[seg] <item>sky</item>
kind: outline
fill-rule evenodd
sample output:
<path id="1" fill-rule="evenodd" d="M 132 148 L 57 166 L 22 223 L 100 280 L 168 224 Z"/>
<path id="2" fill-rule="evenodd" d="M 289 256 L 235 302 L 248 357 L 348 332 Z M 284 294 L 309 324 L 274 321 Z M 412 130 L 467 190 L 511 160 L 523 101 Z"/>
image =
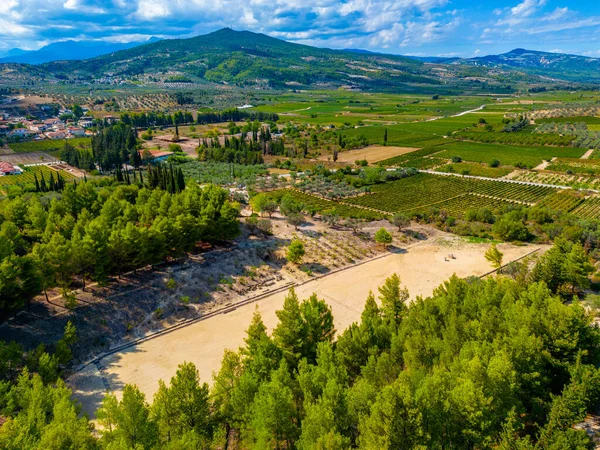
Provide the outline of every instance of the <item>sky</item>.
<path id="1" fill-rule="evenodd" d="M 596 0 L 479 0 L 148 0 L 1 0 L 0 5 L 0 54 L 12 48 L 37 49 L 52 42 L 68 40 L 102 40 L 112 42 L 139 42 L 154 36 L 162 38 L 185 38 L 208 33 L 224 27 L 259 32 L 290 41 L 327 48 L 357 48 L 387 53 L 426 56 L 453 56 L 466 57 L 501 53 L 517 48 L 578 54 L 600 57 L 600 3 Z"/>

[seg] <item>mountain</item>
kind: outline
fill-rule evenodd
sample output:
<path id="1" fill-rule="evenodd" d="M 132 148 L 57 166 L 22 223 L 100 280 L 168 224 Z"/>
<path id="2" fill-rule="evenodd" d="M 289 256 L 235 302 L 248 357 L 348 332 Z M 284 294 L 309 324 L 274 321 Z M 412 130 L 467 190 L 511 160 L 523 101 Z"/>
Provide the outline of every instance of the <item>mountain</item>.
<path id="1" fill-rule="evenodd" d="M 57 61 L 41 65 L 44 70 L 58 75 L 85 79 L 110 76 L 116 77 L 146 76 L 167 81 L 208 82 L 243 85 L 298 86 L 340 85 L 361 86 L 391 86 L 401 83 L 439 84 L 438 78 L 429 75 L 420 62 L 400 56 L 365 53 L 318 48 L 287 42 L 262 34 L 225 28 L 209 34 L 186 39 L 175 39 L 163 40 L 82 61 Z"/>
<path id="2" fill-rule="evenodd" d="M 50 82 L 55 83 L 81 84 L 113 82 L 135 82 L 137 86 L 165 83 L 180 87 L 194 83 L 294 89 L 307 88 L 347 88 L 380 91 L 435 93 L 479 92 L 509 93 L 521 88 L 569 85 L 574 81 L 592 83 L 600 79 L 597 59 L 580 56 L 548 53 L 517 49 L 505 54 L 466 59 L 435 57 L 411 57 L 378 53 L 354 49 L 336 50 L 292 43 L 262 34 L 225 28 L 208 34 L 185 39 L 171 39 L 157 40 L 117 51 L 104 46 L 102 55 L 80 60 L 72 60 L 79 49 L 78 58 L 83 52 L 84 43 L 69 43 L 53 44 L 39 51 L 64 55 L 60 59 L 35 65 L 13 63 L 0 65 L 0 79 L 4 84 L 18 86 L 25 80 L 31 85 Z M 64 54 L 68 47 L 70 54 L 68 59 Z M 11 58 L 32 57 L 27 54 Z"/>
<path id="3" fill-rule="evenodd" d="M 585 82 L 600 82 L 600 59 L 577 55 L 528 50 L 518 48 L 506 53 L 498 55 L 492 55 L 452 61 L 456 63 L 477 66 L 519 69 L 527 73 L 567 80 Z"/>
<path id="4" fill-rule="evenodd" d="M 18 56 L 23 54 L 28 53 L 28 51 L 18 48 L 15 48 L 11 49 L 5 53 L 1 54 L 0 57 L 4 58 L 9 57 Z"/>
<path id="5" fill-rule="evenodd" d="M 160 39 L 153 37 L 144 42 L 116 43 L 112 43 L 100 41 L 75 41 L 71 40 L 53 43 L 34 51 L 27 51 L 20 49 L 12 49 L 0 58 L 0 63 L 40 64 L 52 61 L 61 60 L 79 60 L 91 58 L 103 55 L 149 43 L 159 41 Z"/>

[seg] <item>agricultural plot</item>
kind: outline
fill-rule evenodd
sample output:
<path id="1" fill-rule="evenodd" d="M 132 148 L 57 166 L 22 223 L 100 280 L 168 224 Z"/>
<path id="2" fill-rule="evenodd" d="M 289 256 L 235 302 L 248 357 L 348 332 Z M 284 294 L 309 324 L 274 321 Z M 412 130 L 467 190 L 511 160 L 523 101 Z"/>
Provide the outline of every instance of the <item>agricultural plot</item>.
<path id="1" fill-rule="evenodd" d="M 45 180 L 50 180 L 51 173 L 55 178 L 59 172 L 64 180 L 75 178 L 71 173 L 61 170 L 55 170 L 47 166 L 26 167 L 22 175 L 8 175 L 0 177 L 0 186 L 6 186 L 17 185 L 21 186 L 30 185 L 34 185 L 35 181 L 35 176 L 37 175 L 38 180 L 41 180 L 42 174 Z"/>
<path id="2" fill-rule="evenodd" d="M 400 180 L 372 187 L 372 194 L 348 199 L 346 202 L 361 206 L 380 209 L 392 213 L 401 211 L 408 212 L 426 207 L 434 207 L 465 195 L 470 194 L 491 199 L 493 205 L 503 201 L 518 204 L 533 205 L 555 192 L 556 188 L 528 185 L 498 181 L 481 180 L 451 176 L 440 176 L 421 173 L 414 176 Z M 463 212 L 469 208 L 462 208 Z"/>
<path id="3" fill-rule="evenodd" d="M 598 175 L 600 174 L 600 160 L 596 159 L 588 159 L 566 158 L 559 158 L 551 163 L 547 168 L 547 170 L 561 172 L 577 174 Z"/>
<path id="4" fill-rule="evenodd" d="M 557 211 L 570 212 L 583 202 L 584 200 L 583 196 L 572 190 L 564 190 L 555 193 L 547 197 L 538 203 L 538 205 Z"/>
<path id="5" fill-rule="evenodd" d="M 504 165 L 525 165 L 533 167 L 537 166 L 545 160 L 549 160 L 554 157 L 571 158 L 580 158 L 586 151 L 586 149 L 578 148 L 550 147 L 533 147 L 478 143 L 472 142 L 462 142 L 454 141 L 438 147 L 440 152 L 437 156 L 449 159 L 455 156 L 460 156 L 463 160 L 468 161 L 490 164 L 493 160 L 497 159 Z"/>
<path id="6" fill-rule="evenodd" d="M 499 178 L 507 175 L 512 172 L 513 169 L 509 167 L 490 167 L 490 166 L 477 163 L 467 162 L 447 164 L 437 168 L 435 171 L 445 173 L 457 173 L 465 175 L 479 176 L 491 178 Z"/>
<path id="7" fill-rule="evenodd" d="M 600 189 L 600 179 L 593 176 L 578 174 L 570 174 L 541 171 L 516 171 L 510 174 L 510 179 L 514 180 L 547 184 L 584 189 Z"/>
<path id="8" fill-rule="evenodd" d="M 596 196 L 584 200 L 579 206 L 572 211 L 573 215 L 583 218 L 596 219 L 600 219 L 600 197 Z"/>
<path id="9" fill-rule="evenodd" d="M 488 208 L 493 209 L 518 204 L 509 200 L 503 200 L 475 194 L 471 193 L 467 193 L 436 204 L 432 206 L 418 208 L 411 211 L 412 214 L 426 213 L 431 208 L 447 211 L 445 212 L 450 216 L 459 216 L 469 209 L 473 209 Z"/>
<path id="10" fill-rule="evenodd" d="M 439 152 L 441 150 L 434 146 L 429 146 L 419 150 L 403 155 L 401 155 L 381 161 L 380 164 L 384 166 L 394 166 L 413 167 L 417 166 L 411 166 L 411 160 L 416 164 L 420 164 L 415 162 L 424 158 Z"/>
<path id="11" fill-rule="evenodd" d="M 350 205 L 344 202 L 343 203 L 327 200 L 314 195 L 310 195 L 293 189 L 282 189 L 270 192 L 270 196 L 279 199 L 285 195 L 290 194 L 297 200 L 303 203 L 306 207 L 320 213 L 327 211 L 334 211 L 341 217 L 348 217 L 369 220 L 377 220 L 382 218 L 383 214 L 358 206 Z"/>
<path id="12" fill-rule="evenodd" d="M 43 140 L 14 143 L 10 143 L 9 146 L 12 150 L 18 153 L 39 152 L 48 152 L 60 150 L 64 147 L 65 143 L 68 143 L 74 147 L 87 148 L 91 146 L 91 138 L 71 138 L 73 139 L 61 140 Z"/>

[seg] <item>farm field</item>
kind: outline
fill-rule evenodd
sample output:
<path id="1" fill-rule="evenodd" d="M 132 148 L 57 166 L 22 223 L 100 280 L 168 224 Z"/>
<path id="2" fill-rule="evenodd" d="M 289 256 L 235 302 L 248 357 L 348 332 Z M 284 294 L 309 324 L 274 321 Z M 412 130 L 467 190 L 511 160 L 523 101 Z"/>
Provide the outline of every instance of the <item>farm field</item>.
<path id="1" fill-rule="evenodd" d="M 0 155 L 0 161 L 4 161 L 16 165 L 29 165 L 43 163 L 56 162 L 59 160 L 51 155 L 47 153 L 43 152 L 19 153 L 12 153 Z"/>
<path id="2" fill-rule="evenodd" d="M 190 361 L 196 363 L 202 381 L 211 382 L 213 372 L 219 368 L 225 349 L 237 349 L 243 342 L 245 332 L 257 307 L 267 328 L 272 329 L 277 321 L 275 311 L 281 308 L 286 291 L 263 298 L 257 302 L 241 306 L 225 314 L 221 314 L 163 335 L 102 359 L 99 364 L 100 370 L 93 364 L 70 378 L 69 383 L 74 390 L 75 397 L 81 401 L 85 412 L 95 411 L 97 401 L 105 390 L 105 383 L 119 395 L 125 383 L 135 383 L 150 398 L 158 387 L 158 380 L 170 378 L 181 361 Z M 403 285 L 408 288 L 412 298 L 428 295 L 447 278 L 454 274 L 460 277 L 485 274 L 491 267 L 483 256 L 488 244 L 469 244 L 462 239 L 436 231 L 433 237 L 402 252 L 392 254 L 324 277 L 296 287 L 296 293 L 301 300 L 315 292 L 331 306 L 337 332 L 341 332 L 359 318 L 369 291 L 377 292 L 377 288 L 386 278 L 395 273 L 400 274 Z M 534 245 L 518 246 L 502 243 L 499 247 L 504 254 L 506 262 L 519 258 L 537 249 L 545 250 L 547 246 Z M 446 261 L 447 253 L 452 253 L 456 259 Z"/>
<path id="3" fill-rule="evenodd" d="M 370 163 L 376 163 L 385 160 L 414 152 L 420 149 L 419 148 L 407 147 L 385 146 L 372 145 L 368 147 L 340 152 L 337 161 L 339 163 L 353 163 L 357 160 L 366 160 Z M 331 156 L 322 156 L 318 159 L 325 161 L 331 159 Z"/>
<path id="4" fill-rule="evenodd" d="M 46 166 L 36 166 L 34 167 L 29 167 L 24 170 L 23 174 L 19 175 L 8 175 L 0 177 L 0 187 L 5 186 L 18 185 L 22 186 L 27 185 L 33 185 L 35 182 L 35 174 L 41 181 L 42 174 L 47 182 L 52 174 L 55 178 L 58 173 L 66 180 L 74 178 L 74 175 L 64 170 L 56 170 Z"/>
<path id="5" fill-rule="evenodd" d="M 347 203 L 384 210 L 390 213 L 401 212 L 408 212 L 425 207 L 436 207 L 442 203 L 465 194 L 473 194 L 516 203 L 534 204 L 554 192 L 554 188 L 539 186 L 524 185 L 499 181 L 490 181 L 467 178 L 420 173 L 417 175 L 396 181 L 374 186 L 372 190 L 372 194 L 363 196 L 346 199 Z"/>
<path id="6" fill-rule="evenodd" d="M 586 199 L 576 208 L 571 212 L 575 215 L 582 218 L 595 219 L 600 219 L 600 197 L 595 196 Z"/>
<path id="7" fill-rule="evenodd" d="M 91 138 L 83 138 L 60 139 L 54 140 L 43 140 L 13 143 L 8 144 L 11 149 L 17 153 L 38 152 L 47 152 L 56 151 L 62 149 L 67 141 L 71 146 L 84 148 L 91 146 Z"/>
<path id="8" fill-rule="evenodd" d="M 514 170 L 509 167 L 490 167 L 490 166 L 477 163 L 467 162 L 447 164 L 437 168 L 435 171 L 447 173 L 458 173 L 467 175 L 478 176 L 493 178 L 500 178 L 506 176 Z"/>
<path id="9" fill-rule="evenodd" d="M 573 158 L 580 158 L 587 150 L 582 148 L 560 147 L 531 147 L 508 145 L 476 143 L 472 142 L 452 142 L 439 146 L 440 153 L 436 156 L 444 157 L 449 159 L 454 156 L 460 156 L 463 160 L 468 161 L 490 164 L 493 160 L 497 159 L 504 165 L 510 165 L 514 166 L 520 163 L 525 165 L 534 167 L 540 164 L 544 160 L 549 160 L 554 157 Z"/>
<path id="10" fill-rule="evenodd" d="M 584 201 L 583 196 L 574 191 L 568 190 L 560 191 L 547 197 L 538 203 L 539 206 L 547 207 L 553 210 L 568 212 L 570 212 Z"/>

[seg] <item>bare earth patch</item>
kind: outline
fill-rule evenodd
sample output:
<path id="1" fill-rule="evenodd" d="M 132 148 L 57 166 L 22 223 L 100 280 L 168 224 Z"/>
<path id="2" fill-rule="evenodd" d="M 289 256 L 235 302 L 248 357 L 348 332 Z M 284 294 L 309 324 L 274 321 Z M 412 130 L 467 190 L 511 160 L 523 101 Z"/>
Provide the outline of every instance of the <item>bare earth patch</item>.
<path id="1" fill-rule="evenodd" d="M 190 361 L 197 365 L 202 381 L 211 381 L 212 373 L 219 369 L 224 351 L 228 349 L 236 350 L 243 342 L 246 330 L 256 309 L 260 312 L 267 327 L 271 330 L 277 323 L 275 311 L 281 308 L 287 290 L 282 290 L 235 308 L 236 298 L 232 299 L 233 307 L 202 320 L 161 335 L 103 358 L 71 376 L 69 383 L 75 395 L 82 403 L 85 411 L 92 415 L 107 390 L 111 390 L 119 394 L 126 383 L 136 384 L 147 396 L 152 396 L 156 390 L 160 379 L 168 380 L 175 372 L 179 363 Z M 377 293 L 377 289 L 390 274 L 398 273 L 413 298 L 430 295 L 436 287 L 454 274 L 460 277 L 482 275 L 491 269 L 484 257 L 488 244 L 469 244 L 461 238 L 428 229 L 431 238 L 375 258 L 343 270 L 333 271 L 328 275 L 315 279 L 307 277 L 305 282 L 297 278 L 296 291 L 302 300 L 315 292 L 332 307 L 336 329 L 340 332 L 359 319 L 369 290 Z M 504 254 L 506 262 L 519 258 L 537 249 L 546 249 L 543 245 L 516 246 L 502 243 L 499 247 Z"/>
<path id="2" fill-rule="evenodd" d="M 413 152 L 420 149 L 419 148 L 388 146 L 382 146 L 374 145 L 367 147 L 353 150 L 345 151 L 339 153 L 337 162 L 348 163 L 353 163 L 357 160 L 366 160 L 370 163 L 374 163 L 397 156 Z M 326 155 L 319 157 L 319 160 L 326 161 L 332 159 L 331 155 Z"/>

